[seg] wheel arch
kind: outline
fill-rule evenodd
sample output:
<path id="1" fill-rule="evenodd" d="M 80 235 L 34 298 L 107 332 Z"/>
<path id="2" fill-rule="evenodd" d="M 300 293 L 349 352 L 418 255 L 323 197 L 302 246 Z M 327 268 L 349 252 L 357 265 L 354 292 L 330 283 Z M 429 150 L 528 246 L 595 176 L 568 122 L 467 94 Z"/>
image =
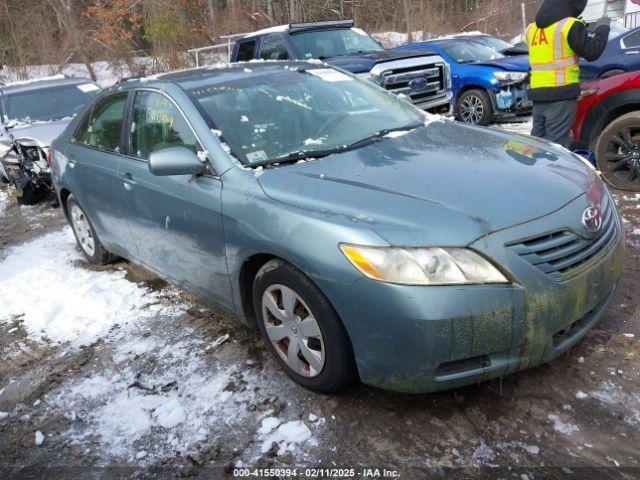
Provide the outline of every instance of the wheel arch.
<path id="1" fill-rule="evenodd" d="M 624 115 L 640 109 L 640 89 L 632 89 L 620 92 L 607 97 L 603 100 L 588 114 L 580 133 L 581 140 L 585 142 L 592 150 L 597 139 L 602 132 L 611 122 Z"/>
<path id="2" fill-rule="evenodd" d="M 62 187 L 59 192 L 60 204 L 62 208 L 66 218 L 68 219 L 68 213 L 67 202 L 68 198 L 72 195 L 72 192 L 66 188 Z"/>
<path id="3" fill-rule="evenodd" d="M 471 90 L 481 90 L 488 94 L 491 100 L 490 90 L 485 86 L 475 83 L 471 83 L 461 87 L 458 91 L 456 95 L 455 102 L 457 104 L 462 96 L 467 92 Z"/>

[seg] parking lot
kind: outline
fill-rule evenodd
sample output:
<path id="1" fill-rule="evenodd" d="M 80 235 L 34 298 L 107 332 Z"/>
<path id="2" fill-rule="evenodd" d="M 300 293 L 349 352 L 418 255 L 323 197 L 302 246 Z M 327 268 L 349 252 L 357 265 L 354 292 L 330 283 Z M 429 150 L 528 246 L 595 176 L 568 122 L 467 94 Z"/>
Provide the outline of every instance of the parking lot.
<path id="1" fill-rule="evenodd" d="M 162 479 L 178 474 L 218 478 L 223 471 L 231 475 L 235 466 L 384 468 L 399 472 L 402 478 L 422 478 L 426 475 L 463 477 L 479 466 L 504 478 L 560 478 L 572 473 L 574 478 L 636 477 L 640 469 L 640 376 L 638 339 L 640 326 L 640 194 L 614 193 L 624 219 L 628 251 L 623 282 L 605 318 L 576 347 L 552 363 L 497 380 L 448 392 L 426 395 L 399 395 L 359 385 L 342 395 L 330 397 L 310 393 L 290 381 L 265 349 L 257 333 L 131 264 L 120 262 L 100 269 L 89 265 L 82 258 L 61 211 L 46 204 L 19 207 L 6 189 L 0 189 L 0 372 L 0 474 L 29 473 L 37 476 L 42 467 L 93 474 L 108 466 L 107 478 L 130 474 L 141 465 Z M 527 125 L 502 125 L 504 129 L 526 131 Z"/>

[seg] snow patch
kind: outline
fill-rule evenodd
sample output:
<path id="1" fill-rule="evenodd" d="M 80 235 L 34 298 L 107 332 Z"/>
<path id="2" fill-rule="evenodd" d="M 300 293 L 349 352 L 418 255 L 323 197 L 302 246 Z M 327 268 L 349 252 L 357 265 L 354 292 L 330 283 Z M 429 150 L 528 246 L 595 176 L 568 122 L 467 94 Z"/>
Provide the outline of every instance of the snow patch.
<path id="1" fill-rule="evenodd" d="M 37 431 L 35 434 L 35 445 L 37 446 L 41 446 L 44 442 L 45 438 L 42 432 L 41 431 Z"/>
<path id="2" fill-rule="evenodd" d="M 558 416 L 553 414 L 549 414 L 548 419 L 553 422 L 553 426 L 554 430 L 561 433 L 565 435 L 571 435 L 575 432 L 579 431 L 579 428 L 574 424 L 570 423 L 566 423 L 560 420 Z"/>
<path id="3" fill-rule="evenodd" d="M 275 442 L 278 446 L 278 455 L 282 455 L 287 451 L 294 452 L 299 444 L 308 443 L 316 446 L 318 442 L 314 439 L 310 430 L 303 421 L 290 421 L 282 424 L 277 418 L 269 417 L 264 419 L 258 432 L 262 441 L 261 451 L 263 454 L 269 451 Z"/>
<path id="4" fill-rule="evenodd" d="M 99 272 L 87 270 L 78 266 L 82 259 L 76 247 L 76 241 L 70 228 L 66 227 L 62 231 L 54 232 L 24 244 L 8 249 L 6 258 L 0 262 L 0 323 L 9 323 L 18 317 L 30 337 L 37 341 L 68 342 L 74 347 L 90 344 L 107 334 L 114 325 L 135 324 L 142 319 L 162 313 L 170 313 L 172 309 L 160 307 L 158 293 L 126 280 L 124 271 Z M 15 292 L 29 292 L 29 295 L 16 295 Z"/>

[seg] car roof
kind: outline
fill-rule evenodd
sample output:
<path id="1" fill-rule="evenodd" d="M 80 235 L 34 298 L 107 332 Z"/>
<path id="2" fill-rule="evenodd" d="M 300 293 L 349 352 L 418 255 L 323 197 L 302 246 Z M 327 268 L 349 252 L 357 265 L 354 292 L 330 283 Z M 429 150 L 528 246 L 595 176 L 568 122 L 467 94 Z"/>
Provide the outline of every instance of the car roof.
<path id="1" fill-rule="evenodd" d="M 242 39 L 247 39 L 261 36 L 273 33 L 296 33 L 308 31 L 325 30 L 346 29 L 353 28 L 356 23 L 352 20 L 338 20 L 334 21 L 309 22 L 301 23 L 297 23 L 282 25 L 271 27 L 246 34 Z"/>
<path id="2" fill-rule="evenodd" d="M 0 86 L 0 91 L 4 94 L 8 94 L 12 93 L 34 91 L 53 87 L 69 85 L 76 85 L 90 83 L 96 83 L 89 79 L 74 77 L 69 77 L 62 75 L 57 76 L 23 81 L 12 82 Z"/>
<path id="3" fill-rule="evenodd" d="M 176 71 L 142 78 L 128 79 L 113 86 L 110 90 L 137 88 L 148 86 L 157 86 L 169 83 L 177 85 L 183 89 L 188 90 L 256 76 L 276 73 L 285 69 L 305 67 L 307 68 L 330 67 L 321 61 L 254 61 L 229 64 L 222 64 Z"/>

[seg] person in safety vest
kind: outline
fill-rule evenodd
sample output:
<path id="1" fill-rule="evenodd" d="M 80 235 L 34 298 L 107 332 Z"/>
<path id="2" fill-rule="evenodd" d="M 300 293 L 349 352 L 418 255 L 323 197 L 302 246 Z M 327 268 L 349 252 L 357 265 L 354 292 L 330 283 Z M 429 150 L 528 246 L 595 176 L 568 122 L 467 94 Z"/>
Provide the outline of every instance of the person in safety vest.
<path id="1" fill-rule="evenodd" d="M 580 56 L 591 62 L 601 56 L 607 44 L 610 28 L 610 18 L 604 17 L 589 27 L 577 18 L 584 11 L 588 0 L 545 0 L 536 17 L 536 21 L 527 27 L 526 38 L 529 47 L 531 72 L 529 98 L 533 103 L 533 124 L 532 135 L 544 138 L 567 147 L 571 144 L 570 130 L 575 118 L 577 102 L 580 92 L 579 78 L 580 74 L 579 61 Z"/>

